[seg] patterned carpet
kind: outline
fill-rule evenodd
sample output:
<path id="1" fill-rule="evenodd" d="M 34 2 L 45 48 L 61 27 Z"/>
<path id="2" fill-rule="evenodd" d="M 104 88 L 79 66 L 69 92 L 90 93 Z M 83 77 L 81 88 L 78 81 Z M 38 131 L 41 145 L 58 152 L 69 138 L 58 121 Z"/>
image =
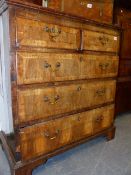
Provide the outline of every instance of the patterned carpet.
<path id="1" fill-rule="evenodd" d="M 98 138 L 87 143 L 77 147 L 65 153 L 55 157 L 49 160 L 46 164 L 39 167 L 33 171 L 33 175 L 131 175 L 131 113 L 119 116 L 116 121 L 116 127 L 117 127 L 115 139 L 109 142 L 108 142 L 103 138 Z M 4 154 L 0 146 L 0 175 L 10 175 L 10 171 L 9 168 L 8 163 Z"/>

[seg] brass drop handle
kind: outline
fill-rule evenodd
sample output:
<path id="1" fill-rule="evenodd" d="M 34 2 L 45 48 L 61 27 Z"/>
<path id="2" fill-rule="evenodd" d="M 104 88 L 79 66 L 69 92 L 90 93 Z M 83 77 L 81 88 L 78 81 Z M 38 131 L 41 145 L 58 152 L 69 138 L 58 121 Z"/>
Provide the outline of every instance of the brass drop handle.
<path id="1" fill-rule="evenodd" d="M 59 68 L 61 65 L 61 63 L 59 62 L 56 63 L 56 68 Z"/>
<path id="2" fill-rule="evenodd" d="M 81 120 L 81 117 L 79 115 L 77 119 L 80 123 Z"/>
<path id="3" fill-rule="evenodd" d="M 49 33 L 50 39 L 53 39 L 51 40 L 56 41 L 56 37 L 58 37 L 61 33 L 61 29 L 55 26 L 56 27 L 49 28 L 47 25 L 44 29 L 44 31 Z"/>
<path id="4" fill-rule="evenodd" d="M 83 57 L 80 57 L 80 62 L 82 62 L 84 60 Z"/>
<path id="5" fill-rule="evenodd" d="M 97 96 L 103 96 L 105 94 L 106 90 L 104 89 L 100 89 L 102 90 L 97 90 L 96 92 Z"/>
<path id="6" fill-rule="evenodd" d="M 82 87 L 80 85 L 77 89 L 78 92 L 82 90 Z"/>
<path id="7" fill-rule="evenodd" d="M 109 66 L 109 63 L 102 63 L 104 64 L 100 63 L 99 66 L 102 70 L 106 70 Z"/>
<path id="8" fill-rule="evenodd" d="M 44 132 L 44 136 L 49 139 L 52 140 L 56 139 L 60 133 L 60 129 L 57 129 L 54 134 L 54 136 L 51 136 L 49 132 L 47 131 Z"/>
<path id="9" fill-rule="evenodd" d="M 44 97 L 44 102 L 49 102 L 49 97 L 45 96 Z"/>
<path id="10" fill-rule="evenodd" d="M 85 0 L 81 0 L 80 3 L 81 6 L 85 6 L 87 8 L 92 8 L 93 4 L 93 2 L 94 0 L 93 1 L 91 0 L 90 2 L 88 1 L 86 2 Z M 92 2 L 91 3 L 91 1 L 92 1 Z"/>
<path id="11" fill-rule="evenodd" d="M 61 66 L 61 63 L 59 62 L 57 62 L 54 69 L 53 67 L 52 70 L 54 72 L 58 71 Z"/>
<path id="12" fill-rule="evenodd" d="M 108 38 L 104 36 L 100 36 L 99 38 L 99 42 L 100 41 L 102 45 L 106 45 L 109 40 Z"/>
<path id="13" fill-rule="evenodd" d="M 60 98 L 59 94 L 58 96 L 57 94 L 54 99 L 56 100 L 54 101 L 58 101 Z"/>
<path id="14" fill-rule="evenodd" d="M 103 116 L 100 116 L 96 118 L 95 121 L 97 123 L 101 123 L 103 120 Z"/>
<path id="15" fill-rule="evenodd" d="M 47 104 L 47 102 L 52 105 L 56 104 L 60 98 L 59 94 L 58 96 L 57 94 L 56 96 L 50 99 L 49 97 L 45 96 L 44 98 L 44 102 L 46 102 Z"/>
<path id="16" fill-rule="evenodd" d="M 46 32 L 54 34 L 60 34 L 61 33 L 61 29 L 55 26 L 55 27 L 50 28 L 47 26 L 44 28 L 45 32 Z"/>
<path id="17" fill-rule="evenodd" d="M 82 1 L 81 0 L 80 5 L 83 6 L 87 5 L 87 2 Z"/>
<path id="18" fill-rule="evenodd" d="M 47 68 L 45 69 L 50 68 L 51 68 L 51 65 L 47 62 L 44 63 L 44 68 Z"/>

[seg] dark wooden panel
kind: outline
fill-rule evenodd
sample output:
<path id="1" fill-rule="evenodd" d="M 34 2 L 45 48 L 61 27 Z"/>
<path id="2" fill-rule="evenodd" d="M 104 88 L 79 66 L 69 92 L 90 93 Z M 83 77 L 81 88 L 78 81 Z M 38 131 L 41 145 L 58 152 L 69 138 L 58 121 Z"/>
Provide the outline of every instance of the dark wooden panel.
<path id="1" fill-rule="evenodd" d="M 122 22 L 122 26 L 123 30 L 122 34 L 121 47 L 121 58 L 124 59 L 128 58 L 129 59 L 130 58 L 131 60 L 131 41 L 130 43 L 131 39 L 131 20 L 124 19 Z"/>
<path id="2" fill-rule="evenodd" d="M 129 82 L 125 82 L 117 83 L 117 87 L 116 98 L 116 114 L 126 112 L 131 110 L 131 81 Z"/>
<path id="3" fill-rule="evenodd" d="M 131 60 L 122 60 L 121 58 L 119 66 L 119 74 L 120 78 L 122 76 L 131 76 Z"/>

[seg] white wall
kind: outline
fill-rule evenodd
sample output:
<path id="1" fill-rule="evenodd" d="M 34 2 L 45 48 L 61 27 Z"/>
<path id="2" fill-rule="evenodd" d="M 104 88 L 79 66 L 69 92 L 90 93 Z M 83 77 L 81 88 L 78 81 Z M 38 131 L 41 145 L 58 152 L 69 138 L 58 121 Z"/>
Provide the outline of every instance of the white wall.
<path id="1" fill-rule="evenodd" d="M 2 77 L 2 79 L 0 76 L 0 84 L 2 84 L 0 91 L 0 130 L 2 130 L 6 133 L 11 133 L 13 130 L 12 117 L 11 102 L 11 98 L 10 81 L 10 67 L 9 62 L 10 64 L 9 57 L 9 44 L 8 37 L 9 39 L 8 27 L 9 29 L 8 22 L 8 12 L 4 12 L 3 16 L 0 16 L 0 48 L 1 52 L 0 53 L 0 57 L 1 61 L 0 62 L 2 69 L 1 73 Z"/>

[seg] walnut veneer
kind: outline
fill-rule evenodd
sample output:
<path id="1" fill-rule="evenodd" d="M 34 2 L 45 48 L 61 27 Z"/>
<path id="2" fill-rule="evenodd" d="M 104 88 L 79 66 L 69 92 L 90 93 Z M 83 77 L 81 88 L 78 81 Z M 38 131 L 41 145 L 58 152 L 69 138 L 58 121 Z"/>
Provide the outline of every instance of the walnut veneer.
<path id="1" fill-rule="evenodd" d="M 92 138 L 102 135 L 106 135 L 108 140 L 113 139 L 115 134 L 114 117 L 114 107 L 116 87 L 116 79 L 118 71 L 119 57 L 118 58 L 119 48 L 119 30 L 114 26 L 95 22 L 67 14 L 43 8 L 38 5 L 22 1 L 10 0 L 1 2 L 1 15 L 7 19 L 9 26 L 5 31 L 5 35 L 9 34 L 8 38 L 9 48 L 8 48 L 11 73 L 12 105 L 12 109 L 14 126 L 15 144 L 13 153 L 9 145 L 9 141 L 5 134 L 1 131 L 0 136 L 12 170 L 12 175 L 31 175 L 32 169 L 44 162 L 45 163 L 48 158 L 65 151 Z"/>

